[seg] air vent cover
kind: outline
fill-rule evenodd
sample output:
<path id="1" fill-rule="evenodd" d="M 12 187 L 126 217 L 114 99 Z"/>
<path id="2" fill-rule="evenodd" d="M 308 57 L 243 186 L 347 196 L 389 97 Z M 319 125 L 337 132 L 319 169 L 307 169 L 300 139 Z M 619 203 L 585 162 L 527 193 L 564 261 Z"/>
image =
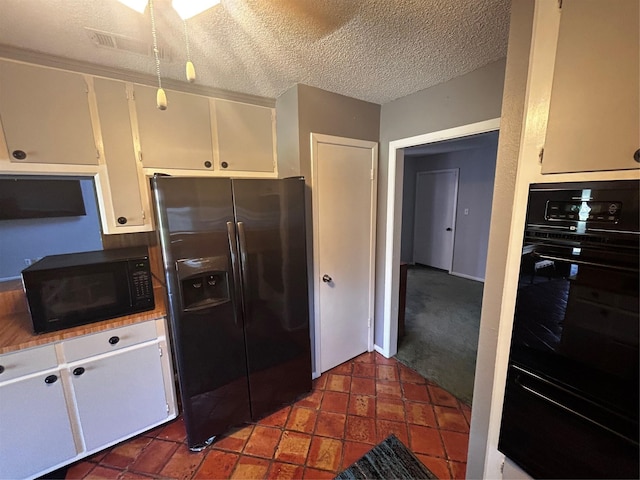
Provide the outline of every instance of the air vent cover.
<path id="1" fill-rule="evenodd" d="M 101 31 L 85 27 L 85 30 L 94 44 L 98 47 L 124 51 L 146 56 L 153 56 L 153 51 L 152 45 L 144 41 L 108 32 Z M 159 45 L 159 59 L 167 61 L 171 61 L 171 56 L 167 47 Z"/>

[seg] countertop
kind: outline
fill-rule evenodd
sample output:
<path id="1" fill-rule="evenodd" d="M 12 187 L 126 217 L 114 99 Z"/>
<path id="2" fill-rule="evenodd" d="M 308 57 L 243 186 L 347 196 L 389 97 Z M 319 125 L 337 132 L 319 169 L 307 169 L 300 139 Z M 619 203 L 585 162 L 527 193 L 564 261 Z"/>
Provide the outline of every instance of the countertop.
<path id="1" fill-rule="evenodd" d="M 33 333 L 30 315 L 26 310 L 11 311 L 10 307 L 0 312 L 0 354 L 47 344 L 66 339 L 145 321 L 159 319 L 166 315 L 164 290 L 160 288 L 154 288 L 155 309 L 134 314 L 70 328 L 50 333 L 37 334 Z M 14 303 L 26 304 L 19 299 L 21 293 L 12 292 L 19 300 Z"/>

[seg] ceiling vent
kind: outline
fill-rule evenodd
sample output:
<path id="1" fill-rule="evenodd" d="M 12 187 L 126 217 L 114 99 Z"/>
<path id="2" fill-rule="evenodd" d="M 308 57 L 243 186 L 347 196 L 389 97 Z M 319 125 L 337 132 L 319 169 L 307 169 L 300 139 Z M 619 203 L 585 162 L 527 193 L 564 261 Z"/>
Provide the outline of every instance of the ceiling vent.
<path id="1" fill-rule="evenodd" d="M 124 51 L 146 56 L 153 56 L 153 49 L 152 45 L 146 42 L 133 38 L 93 29 L 85 27 L 87 33 L 94 44 L 98 47 Z M 168 48 L 158 44 L 160 60 L 171 61 L 171 56 Z"/>

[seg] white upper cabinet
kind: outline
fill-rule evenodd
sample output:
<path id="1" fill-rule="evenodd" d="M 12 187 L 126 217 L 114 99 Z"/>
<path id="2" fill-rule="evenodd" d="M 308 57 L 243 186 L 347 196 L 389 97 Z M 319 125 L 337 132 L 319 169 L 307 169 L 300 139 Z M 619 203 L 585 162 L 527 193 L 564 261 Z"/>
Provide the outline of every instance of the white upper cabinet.
<path id="1" fill-rule="evenodd" d="M 95 77 L 93 84 L 96 96 L 97 109 L 100 126 L 99 130 L 104 154 L 104 166 L 97 178 L 97 186 L 100 191 L 98 197 L 104 233 L 112 233 L 151 230 L 151 220 L 149 191 L 143 171 L 136 158 L 130 119 L 126 84 L 123 82 Z"/>
<path id="2" fill-rule="evenodd" d="M 203 170 L 213 170 L 213 152 L 208 98 L 176 91 L 167 91 L 168 106 L 166 110 L 159 110 L 156 105 L 156 88 L 135 84 L 134 88 L 135 108 L 142 161 L 144 168 Z"/>
<path id="3" fill-rule="evenodd" d="M 9 159 L 13 163 L 24 163 L 86 165 L 98 165 L 97 151 L 93 132 L 88 100 L 88 88 L 82 75 L 65 71 L 7 61 L 0 61 L 0 116 L 5 136 Z"/>
<path id="4" fill-rule="evenodd" d="M 639 0 L 563 0 L 546 138 L 541 173 L 579 172 L 609 170 L 634 169 L 640 167 L 633 154 L 640 148 L 639 23 Z"/>
<path id="5" fill-rule="evenodd" d="M 216 166 L 222 171 L 245 172 L 275 172 L 275 111 L 271 108 L 218 99 L 212 99 L 212 121 L 214 128 L 214 140 L 216 155 Z"/>

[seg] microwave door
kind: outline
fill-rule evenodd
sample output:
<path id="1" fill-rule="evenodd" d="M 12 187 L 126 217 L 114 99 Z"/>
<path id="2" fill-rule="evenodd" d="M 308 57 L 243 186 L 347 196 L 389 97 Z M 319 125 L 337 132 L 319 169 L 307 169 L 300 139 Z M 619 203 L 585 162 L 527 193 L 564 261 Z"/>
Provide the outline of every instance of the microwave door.
<path id="1" fill-rule="evenodd" d="M 127 277 L 127 272 L 120 263 L 103 263 L 105 264 L 92 265 L 69 268 L 59 271 L 55 269 L 25 276 L 25 286 L 35 333 L 48 332 L 110 318 L 129 313 L 131 308 L 130 301 L 129 281 Z"/>

